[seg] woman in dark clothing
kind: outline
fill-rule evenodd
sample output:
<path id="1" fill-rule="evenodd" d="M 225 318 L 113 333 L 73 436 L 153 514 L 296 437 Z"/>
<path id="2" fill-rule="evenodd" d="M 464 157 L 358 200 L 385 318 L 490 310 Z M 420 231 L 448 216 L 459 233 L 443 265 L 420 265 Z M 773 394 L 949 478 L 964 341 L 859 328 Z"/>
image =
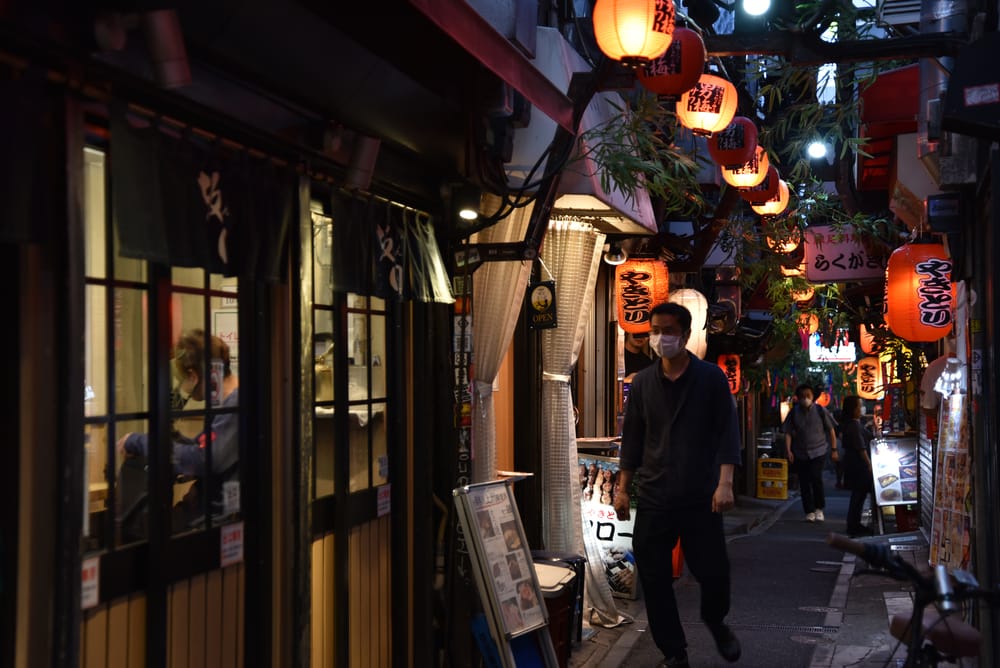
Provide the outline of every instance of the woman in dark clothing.
<path id="1" fill-rule="evenodd" d="M 872 467 L 868 447 L 873 436 L 860 422 L 862 404 L 860 397 L 852 395 L 843 398 L 841 429 L 844 458 L 844 470 L 845 486 L 852 491 L 847 516 L 847 532 L 850 537 L 870 532 L 861 523 L 861 514 L 865 499 L 872 491 Z"/>

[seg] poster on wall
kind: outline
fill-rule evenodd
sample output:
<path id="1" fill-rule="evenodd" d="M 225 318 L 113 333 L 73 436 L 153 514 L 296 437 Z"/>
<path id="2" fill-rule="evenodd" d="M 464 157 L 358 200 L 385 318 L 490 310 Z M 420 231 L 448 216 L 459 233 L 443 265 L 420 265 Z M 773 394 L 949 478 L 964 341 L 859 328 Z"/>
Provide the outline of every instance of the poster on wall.
<path id="1" fill-rule="evenodd" d="M 600 555 L 612 594 L 618 598 L 635 599 L 638 593 L 638 580 L 632 546 L 632 536 L 636 510 L 632 506 L 629 521 L 619 520 L 612 504 L 617 485 L 619 462 L 617 458 L 581 455 L 578 459 L 581 490 L 582 513 L 585 529 L 591 532 L 600 548 Z"/>
<path id="2" fill-rule="evenodd" d="M 879 438 L 872 441 L 871 448 L 872 468 L 877 502 L 879 506 L 892 506 L 901 504 L 916 503 L 919 499 L 919 467 L 917 453 L 917 438 Z"/>
<path id="3" fill-rule="evenodd" d="M 966 394 L 953 394 L 943 399 L 940 405 L 937 457 L 935 463 L 935 482 L 929 560 L 931 564 L 940 564 L 952 569 L 968 569 L 970 565 L 970 544 L 971 518 L 968 501 L 971 492 L 968 444 L 968 430 L 965 417 Z"/>

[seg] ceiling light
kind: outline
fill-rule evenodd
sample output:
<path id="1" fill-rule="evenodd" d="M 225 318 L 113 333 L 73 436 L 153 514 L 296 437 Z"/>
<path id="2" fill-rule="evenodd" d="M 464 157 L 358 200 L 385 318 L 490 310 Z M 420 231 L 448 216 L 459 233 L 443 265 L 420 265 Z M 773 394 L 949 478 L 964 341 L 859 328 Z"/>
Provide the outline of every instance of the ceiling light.
<path id="1" fill-rule="evenodd" d="M 454 187 L 452 193 L 453 203 L 453 209 L 462 220 L 471 221 L 477 220 L 479 216 L 482 191 L 474 185 L 470 184 L 461 184 Z"/>
<path id="2" fill-rule="evenodd" d="M 767 12 L 770 8 L 770 0 L 743 0 L 743 8 L 746 13 L 753 16 L 759 16 Z"/>
<path id="3" fill-rule="evenodd" d="M 808 156 L 813 159 L 818 159 L 825 158 L 827 154 L 827 148 L 825 143 L 817 140 L 810 143 L 807 148 Z"/>
<path id="4" fill-rule="evenodd" d="M 612 242 L 609 247 L 603 258 L 604 262 L 612 266 L 617 266 L 623 264 L 628 258 L 627 254 L 618 242 Z"/>

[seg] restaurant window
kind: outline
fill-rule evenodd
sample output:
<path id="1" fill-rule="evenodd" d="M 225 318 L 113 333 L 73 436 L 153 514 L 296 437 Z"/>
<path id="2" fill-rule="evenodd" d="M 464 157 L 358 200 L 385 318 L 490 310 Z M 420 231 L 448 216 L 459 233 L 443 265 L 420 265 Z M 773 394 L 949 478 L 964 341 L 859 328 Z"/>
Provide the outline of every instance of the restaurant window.
<path id="1" fill-rule="evenodd" d="M 162 446 L 170 448 L 171 493 L 169 525 L 173 534 L 197 531 L 240 518 L 238 421 L 239 336 L 237 279 L 195 268 L 173 268 L 168 277 L 161 268 L 159 275 L 169 280 L 168 304 L 162 304 L 153 283 L 154 265 L 122 256 L 109 208 L 108 159 L 104 149 L 92 145 L 83 151 L 85 311 L 84 407 L 85 489 L 83 547 L 85 551 L 109 550 L 148 540 L 150 510 L 161 505 L 150 499 L 149 461 Z M 159 407 L 168 424 L 154 424 L 150 401 L 158 382 L 150 375 L 163 368 L 169 375 L 169 406 Z M 161 338 L 150 333 L 151 312 L 168 313 L 164 327 L 170 327 L 170 343 L 150 351 L 150 342 Z"/>
<path id="2" fill-rule="evenodd" d="M 386 368 L 387 362 L 385 301 L 379 298 L 335 290 L 333 266 L 335 237 L 333 220 L 317 202 L 312 210 L 313 290 L 313 321 L 315 437 L 314 498 L 321 498 L 335 494 L 335 473 L 338 462 L 347 467 L 348 493 L 360 492 L 388 482 Z M 338 396 L 336 388 L 345 386 L 346 396 Z M 347 415 L 343 424 L 336 419 L 338 415 Z M 337 449 L 346 447 L 346 453 Z"/>

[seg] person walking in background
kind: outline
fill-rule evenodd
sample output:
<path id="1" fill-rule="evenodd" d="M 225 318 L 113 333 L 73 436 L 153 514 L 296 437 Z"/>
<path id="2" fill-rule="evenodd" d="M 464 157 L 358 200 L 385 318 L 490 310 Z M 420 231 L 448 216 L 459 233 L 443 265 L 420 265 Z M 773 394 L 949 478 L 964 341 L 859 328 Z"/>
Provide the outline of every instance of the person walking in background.
<path id="1" fill-rule="evenodd" d="M 650 346 L 661 360 L 635 374 L 624 420 L 620 458 L 620 478 L 613 504 L 619 519 L 630 519 L 630 489 L 634 481 L 637 505 L 633 536 L 633 550 L 640 582 L 645 593 L 648 620 L 653 639 L 665 658 L 664 667 L 683 668 L 689 666 L 686 640 L 673 589 L 672 551 L 679 538 L 688 567 L 701 587 L 701 616 L 711 633 L 721 656 L 732 663 L 741 656 L 741 645 L 724 620 L 730 609 L 730 569 L 721 514 L 734 505 L 733 478 L 735 465 L 740 463 L 740 435 L 736 407 L 726 377 L 717 365 L 704 362 L 684 349 L 691 332 L 691 313 L 680 304 L 666 303 L 652 308 Z"/>
<path id="2" fill-rule="evenodd" d="M 630 382 L 636 372 L 656 362 L 656 357 L 649 347 L 649 332 L 632 333 L 626 332 L 624 338 L 624 354 L 625 382 Z"/>
<path id="3" fill-rule="evenodd" d="M 799 479 L 800 493 L 806 522 L 824 522 L 825 494 L 822 477 L 828 446 L 834 463 L 839 460 L 835 427 L 832 418 L 824 408 L 813 403 L 813 388 L 803 383 L 796 388 L 797 403 L 788 414 L 782 427 L 785 437 L 787 459 Z"/>
<path id="4" fill-rule="evenodd" d="M 868 449 L 873 436 L 871 432 L 861 424 L 862 402 L 859 396 L 852 395 L 844 398 L 842 404 L 842 419 L 841 426 L 845 485 L 851 492 L 846 522 L 846 531 L 849 536 L 854 537 L 870 531 L 860 523 L 865 499 L 873 490 L 872 465 Z"/>

